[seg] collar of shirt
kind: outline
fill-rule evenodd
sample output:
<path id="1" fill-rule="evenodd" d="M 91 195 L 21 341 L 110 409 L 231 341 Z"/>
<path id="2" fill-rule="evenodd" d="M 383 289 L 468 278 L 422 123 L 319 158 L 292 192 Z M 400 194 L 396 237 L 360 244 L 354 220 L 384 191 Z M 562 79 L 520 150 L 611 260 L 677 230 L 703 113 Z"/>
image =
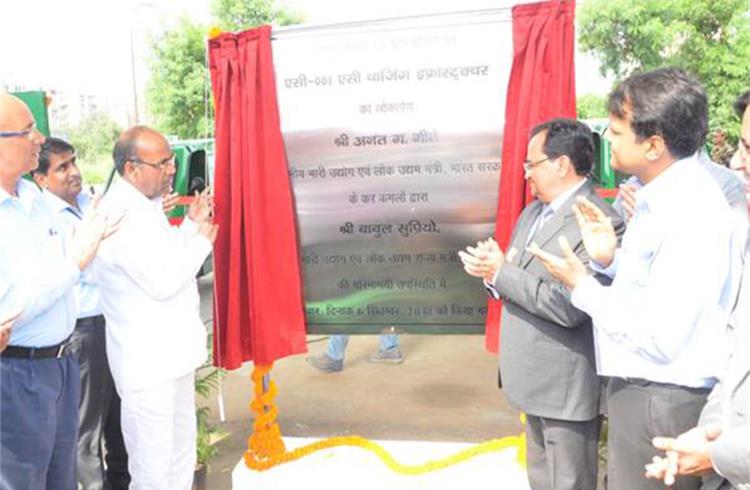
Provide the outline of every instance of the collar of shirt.
<path id="1" fill-rule="evenodd" d="M 549 203 L 545 205 L 542 212 L 544 213 L 547 207 L 551 208 L 553 212 L 557 212 L 557 210 L 561 208 L 564 203 L 569 199 L 587 182 L 587 178 L 583 178 L 580 182 L 569 189 L 565 191 Z"/>
<path id="2" fill-rule="evenodd" d="M 114 192 L 122 193 L 125 198 L 146 208 L 157 210 L 161 212 L 163 208 L 161 196 L 152 199 L 147 197 L 130 183 L 123 179 L 120 179 L 113 188 Z"/>
<path id="3" fill-rule="evenodd" d="M 16 199 L 20 204 L 27 215 L 30 214 L 35 201 L 41 197 L 41 194 L 37 186 L 33 183 L 21 178 L 16 185 L 17 198 L 11 195 L 3 189 L 0 189 L 0 205 L 5 204 L 7 200 L 12 202 Z"/>
<path id="4" fill-rule="evenodd" d="M 73 208 L 70 204 L 51 192 L 45 189 L 42 194 L 53 210 L 58 214 L 69 210 L 73 214 L 80 219 L 90 205 L 91 199 L 85 192 L 81 192 L 76 196 L 76 200 L 78 209 Z"/>
<path id="5" fill-rule="evenodd" d="M 676 161 L 650 182 L 639 189 L 636 193 L 636 214 L 643 212 L 668 211 L 682 204 L 673 198 L 673 191 L 682 184 L 686 174 L 694 171 L 701 166 L 695 154 L 690 156 Z"/>

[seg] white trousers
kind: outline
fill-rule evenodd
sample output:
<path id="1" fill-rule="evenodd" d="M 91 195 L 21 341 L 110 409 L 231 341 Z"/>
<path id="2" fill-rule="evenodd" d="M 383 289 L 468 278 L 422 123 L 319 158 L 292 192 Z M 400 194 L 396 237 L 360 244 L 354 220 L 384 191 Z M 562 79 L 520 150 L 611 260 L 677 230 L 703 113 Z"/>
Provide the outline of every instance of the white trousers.
<path id="1" fill-rule="evenodd" d="M 182 377 L 164 382 L 146 389 L 121 392 L 121 419 L 123 436 L 128 455 L 128 465 L 131 478 L 130 490 L 191 490 L 196 461 L 196 423 L 194 385 L 194 373 Z"/>

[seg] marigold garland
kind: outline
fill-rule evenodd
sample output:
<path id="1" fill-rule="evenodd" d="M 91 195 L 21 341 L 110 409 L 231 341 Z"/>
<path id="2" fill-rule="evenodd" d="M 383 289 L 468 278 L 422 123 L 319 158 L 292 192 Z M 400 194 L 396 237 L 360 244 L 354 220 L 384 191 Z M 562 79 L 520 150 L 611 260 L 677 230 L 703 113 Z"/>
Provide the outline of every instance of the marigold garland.
<path id="1" fill-rule="evenodd" d="M 256 417 L 253 426 L 253 433 L 248 440 L 248 449 L 243 456 L 248 467 L 257 471 L 263 471 L 278 465 L 293 461 L 323 449 L 341 446 L 360 447 L 373 453 L 378 457 L 393 471 L 405 475 L 419 475 L 447 467 L 467 460 L 478 455 L 498 451 L 509 448 L 517 448 L 517 462 L 525 468 L 526 464 L 525 451 L 526 439 L 525 434 L 490 440 L 458 452 L 450 456 L 418 465 L 406 465 L 398 462 L 380 445 L 359 436 L 344 436 L 328 438 L 290 451 L 286 450 L 276 418 L 279 412 L 273 401 L 278 391 L 275 381 L 270 380 L 268 390 L 264 391 L 262 381 L 264 376 L 269 373 L 274 364 L 261 366 L 256 366 L 251 376 L 255 387 L 254 391 L 255 397 L 250 406 Z M 524 421 L 523 414 L 520 420 Z"/>

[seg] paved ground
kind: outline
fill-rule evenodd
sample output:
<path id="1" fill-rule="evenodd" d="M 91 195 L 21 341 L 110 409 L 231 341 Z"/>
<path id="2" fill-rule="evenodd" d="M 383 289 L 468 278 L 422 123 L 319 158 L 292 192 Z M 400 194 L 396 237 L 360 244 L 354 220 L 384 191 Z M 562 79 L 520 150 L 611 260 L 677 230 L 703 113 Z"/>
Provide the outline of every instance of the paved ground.
<path id="1" fill-rule="evenodd" d="M 355 434 L 374 439 L 474 442 L 520 433 L 522 429 L 517 413 L 508 406 L 497 384 L 496 358 L 485 353 L 481 336 L 402 336 L 402 347 L 407 359 L 402 365 L 375 365 L 367 362 L 367 356 L 378 348 L 376 336 L 354 336 L 350 341 L 344 372 L 324 375 L 308 365 L 303 355 L 280 360 L 271 374 L 279 387 L 278 405 L 280 425 L 284 436 L 313 437 Z M 207 401 L 212 410 L 212 419 L 227 435 L 217 443 L 219 454 L 209 465 L 208 488 L 212 490 L 231 489 L 231 471 L 242 457 L 251 428 L 252 420 L 249 406 L 252 390 L 250 375 L 253 366 L 249 363 L 237 370 L 229 372 L 222 385 L 227 422 L 219 423 L 216 396 Z M 211 277 L 200 280 L 203 317 L 210 319 Z M 326 336 L 309 336 L 308 345 L 311 355 L 324 351 Z"/>

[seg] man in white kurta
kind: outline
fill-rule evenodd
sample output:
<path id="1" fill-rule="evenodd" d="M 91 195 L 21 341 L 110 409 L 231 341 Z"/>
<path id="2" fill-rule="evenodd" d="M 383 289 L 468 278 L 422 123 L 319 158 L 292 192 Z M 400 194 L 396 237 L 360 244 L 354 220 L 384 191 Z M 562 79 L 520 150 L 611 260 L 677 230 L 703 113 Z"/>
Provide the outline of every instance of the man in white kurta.
<path id="1" fill-rule="evenodd" d="M 107 353 L 116 388 L 122 400 L 122 428 L 128 455 L 133 489 L 166 490 L 190 490 L 194 471 L 196 427 L 194 396 L 194 371 L 206 358 L 206 330 L 199 316 L 199 296 L 195 276 L 210 251 L 216 235 L 216 226 L 211 223 L 211 202 L 207 194 L 199 196 L 190 207 L 187 218 L 179 228 L 170 226 L 162 209 L 161 196 L 168 192 L 175 172 L 174 154 L 165 138 L 150 128 L 138 126 L 124 132 L 115 145 L 113 156 L 120 179 L 112 187 L 101 202 L 104 209 L 124 213 L 119 233 L 102 249 L 94 265 L 107 325 Z"/>

